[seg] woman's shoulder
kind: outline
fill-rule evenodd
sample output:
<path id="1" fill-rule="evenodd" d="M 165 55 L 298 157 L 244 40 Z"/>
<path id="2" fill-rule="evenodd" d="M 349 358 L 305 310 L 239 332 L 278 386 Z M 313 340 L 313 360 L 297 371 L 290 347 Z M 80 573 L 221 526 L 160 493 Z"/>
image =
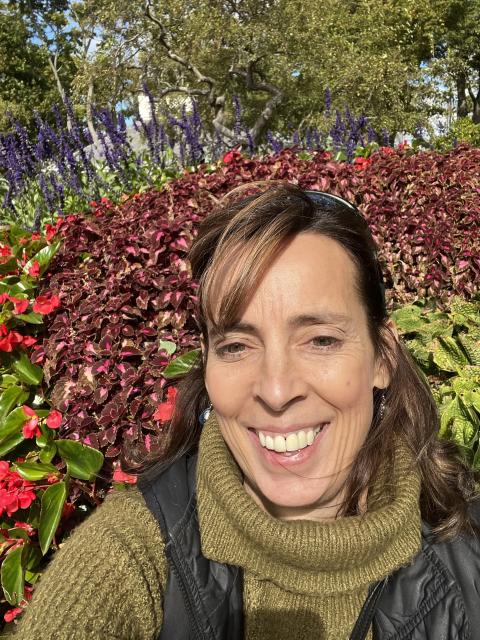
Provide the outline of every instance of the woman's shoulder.
<path id="1" fill-rule="evenodd" d="M 152 638 L 161 626 L 162 615 L 161 602 L 167 579 L 167 567 L 160 530 L 144 501 L 142 494 L 135 487 L 122 491 L 113 491 L 97 509 L 77 528 L 56 553 L 40 580 L 19 628 L 21 640 L 52 640 L 59 637 L 56 633 L 62 628 L 63 636 L 78 639 L 91 638 L 93 632 L 97 637 L 138 638 Z M 44 612 L 56 611 L 55 620 Z"/>

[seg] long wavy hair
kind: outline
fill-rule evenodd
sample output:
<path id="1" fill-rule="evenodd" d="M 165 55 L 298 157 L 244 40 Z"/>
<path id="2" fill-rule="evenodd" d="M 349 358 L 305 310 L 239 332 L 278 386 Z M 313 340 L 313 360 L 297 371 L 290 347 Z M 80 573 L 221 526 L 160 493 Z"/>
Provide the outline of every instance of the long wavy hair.
<path id="1" fill-rule="evenodd" d="M 208 349 L 207 322 L 220 331 L 239 318 L 257 284 L 275 257 L 292 237 L 301 233 L 317 233 L 335 240 L 347 251 L 356 269 L 356 288 L 367 314 L 369 332 L 377 356 L 383 359 L 390 373 L 390 384 L 385 393 L 385 409 L 380 420 L 378 407 L 382 393 L 374 392 L 374 417 L 368 435 L 353 464 L 338 517 L 359 513 L 359 496 L 372 487 L 385 463 L 393 464 L 396 438 L 401 437 L 412 451 L 421 480 L 420 508 L 423 519 L 429 523 L 437 539 L 450 539 L 461 533 L 477 530 L 469 514 L 469 503 L 474 497 L 477 477 L 462 464 L 455 444 L 437 439 L 439 422 L 436 405 L 429 387 L 401 342 L 388 336 L 387 314 L 376 248 L 367 223 L 361 215 L 340 202 L 315 200 L 297 186 L 282 182 L 262 182 L 245 185 L 231 191 L 202 223 L 189 255 L 193 278 L 199 282 L 197 318 L 206 353 Z M 201 432 L 198 416 L 210 404 L 204 382 L 204 359 L 200 359 L 179 384 L 174 415 L 161 453 L 143 460 L 146 475 L 159 473 L 184 454 L 196 450 Z M 219 288 L 219 274 L 226 275 Z"/>

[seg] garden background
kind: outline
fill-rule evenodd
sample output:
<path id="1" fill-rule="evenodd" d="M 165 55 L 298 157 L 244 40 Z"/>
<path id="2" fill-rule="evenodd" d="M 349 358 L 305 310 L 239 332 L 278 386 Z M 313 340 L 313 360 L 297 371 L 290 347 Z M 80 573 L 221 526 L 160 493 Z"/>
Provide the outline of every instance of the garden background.
<path id="1" fill-rule="evenodd" d="M 0 9 L 0 325 L 0 612 L 6 635 L 17 622 L 52 554 L 112 489 L 135 483 L 138 457 L 160 450 L 168 435 L 178 377 L 196 362 L 198 337 L 194 314 L 196 290 L 186 257 L 200 221 L 232 187 L 254 180 L 284 180 L 337 194 L 356 204 L 368 221 L 379 248 L 389 308 L 419 368 L 431 384 L 440 412 L 439 437 L 453 440 L 468 465 L 480 470 L 480 97 L 480 0 L 302 0 L 196 0 L 136 1 L 1 0 Z"/>

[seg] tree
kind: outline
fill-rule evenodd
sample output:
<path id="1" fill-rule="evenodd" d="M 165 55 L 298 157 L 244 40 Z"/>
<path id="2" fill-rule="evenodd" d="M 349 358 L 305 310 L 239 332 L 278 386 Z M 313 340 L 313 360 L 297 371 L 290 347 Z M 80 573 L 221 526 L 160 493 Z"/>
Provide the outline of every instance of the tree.
<path id="1" fill-rule="evenodd" d="M 41 47 L 31 41 L 29 32 L 21 16 L 15 11 L 11 11 L 3 2 L 0 9 L 0 131 L 8 131 L 11 127 L 9 114 L 20 121 L 30 129 L 33 125 L 33 118 L 32 105 L 40 111 L 46 111 L 53 100 L 53 94 L 47 57 Z"/>
<path id="2" fill-rule="evenodd" d="M 437 36 L 436 59 L 441 63 L 440 67 L 444 74 L 445 79 L 453 83 L 456 93 L 457 117 L 467 117 L 470 113 L 474 123 L 480 123 L 480 0 L 442 0 L 439 5 L 441 19 L 437 29 Z"/>
<path id="3" fill-rule="evenodd" d="M 315 0 L 151 0 L 107 0 L 101 3 L 85 0 L 91 20 L 100 28 L 101 34 L 93 64 L 97 95 L 115 94 L 120 86 L 126 91 L 132 107 L 143 80 L 147 82 L 160 105 L 182 96 L 196 97 L 201 103 L 202 113 L 223 137 L 232 137 L 234 120 L 232 97 L 238 94 L 244 108 L 244 115 L 256 137 L 267 127 L 285 130 L 291 122 L 317 123 L 323 116 L 323 97 L 326 87 L 331 86 L 334 106 L 352 105 L 356 111 L 364 111 L 378 128 L 385 126 L 392 130 L 412 128 L 430 114 L 434 85 L 420 68 L 421 59 L 429 56 L 433 45 L 434 14 L 431 0 L 326 0 L 320 4 Z"/>

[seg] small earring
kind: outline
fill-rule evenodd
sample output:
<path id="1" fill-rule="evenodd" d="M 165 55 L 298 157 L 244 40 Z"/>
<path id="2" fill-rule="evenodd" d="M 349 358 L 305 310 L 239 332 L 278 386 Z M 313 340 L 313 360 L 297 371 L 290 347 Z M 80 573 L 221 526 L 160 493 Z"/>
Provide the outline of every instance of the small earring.
<path id="1" fill-rule="evenodd" d="M 199 422 L 202 427 L 208 419 L 210 415 L 212 408 L 213 408 L 211 403 L 199 416 Z"/>
<path id="2" fill-rule="evenodd" d="M 386 395 L 387 394 L 383 393 L 381 399 L 378 411 L 379 416 L 379 420 L 382 421 L 384 417 L 386 409 Z"/>

